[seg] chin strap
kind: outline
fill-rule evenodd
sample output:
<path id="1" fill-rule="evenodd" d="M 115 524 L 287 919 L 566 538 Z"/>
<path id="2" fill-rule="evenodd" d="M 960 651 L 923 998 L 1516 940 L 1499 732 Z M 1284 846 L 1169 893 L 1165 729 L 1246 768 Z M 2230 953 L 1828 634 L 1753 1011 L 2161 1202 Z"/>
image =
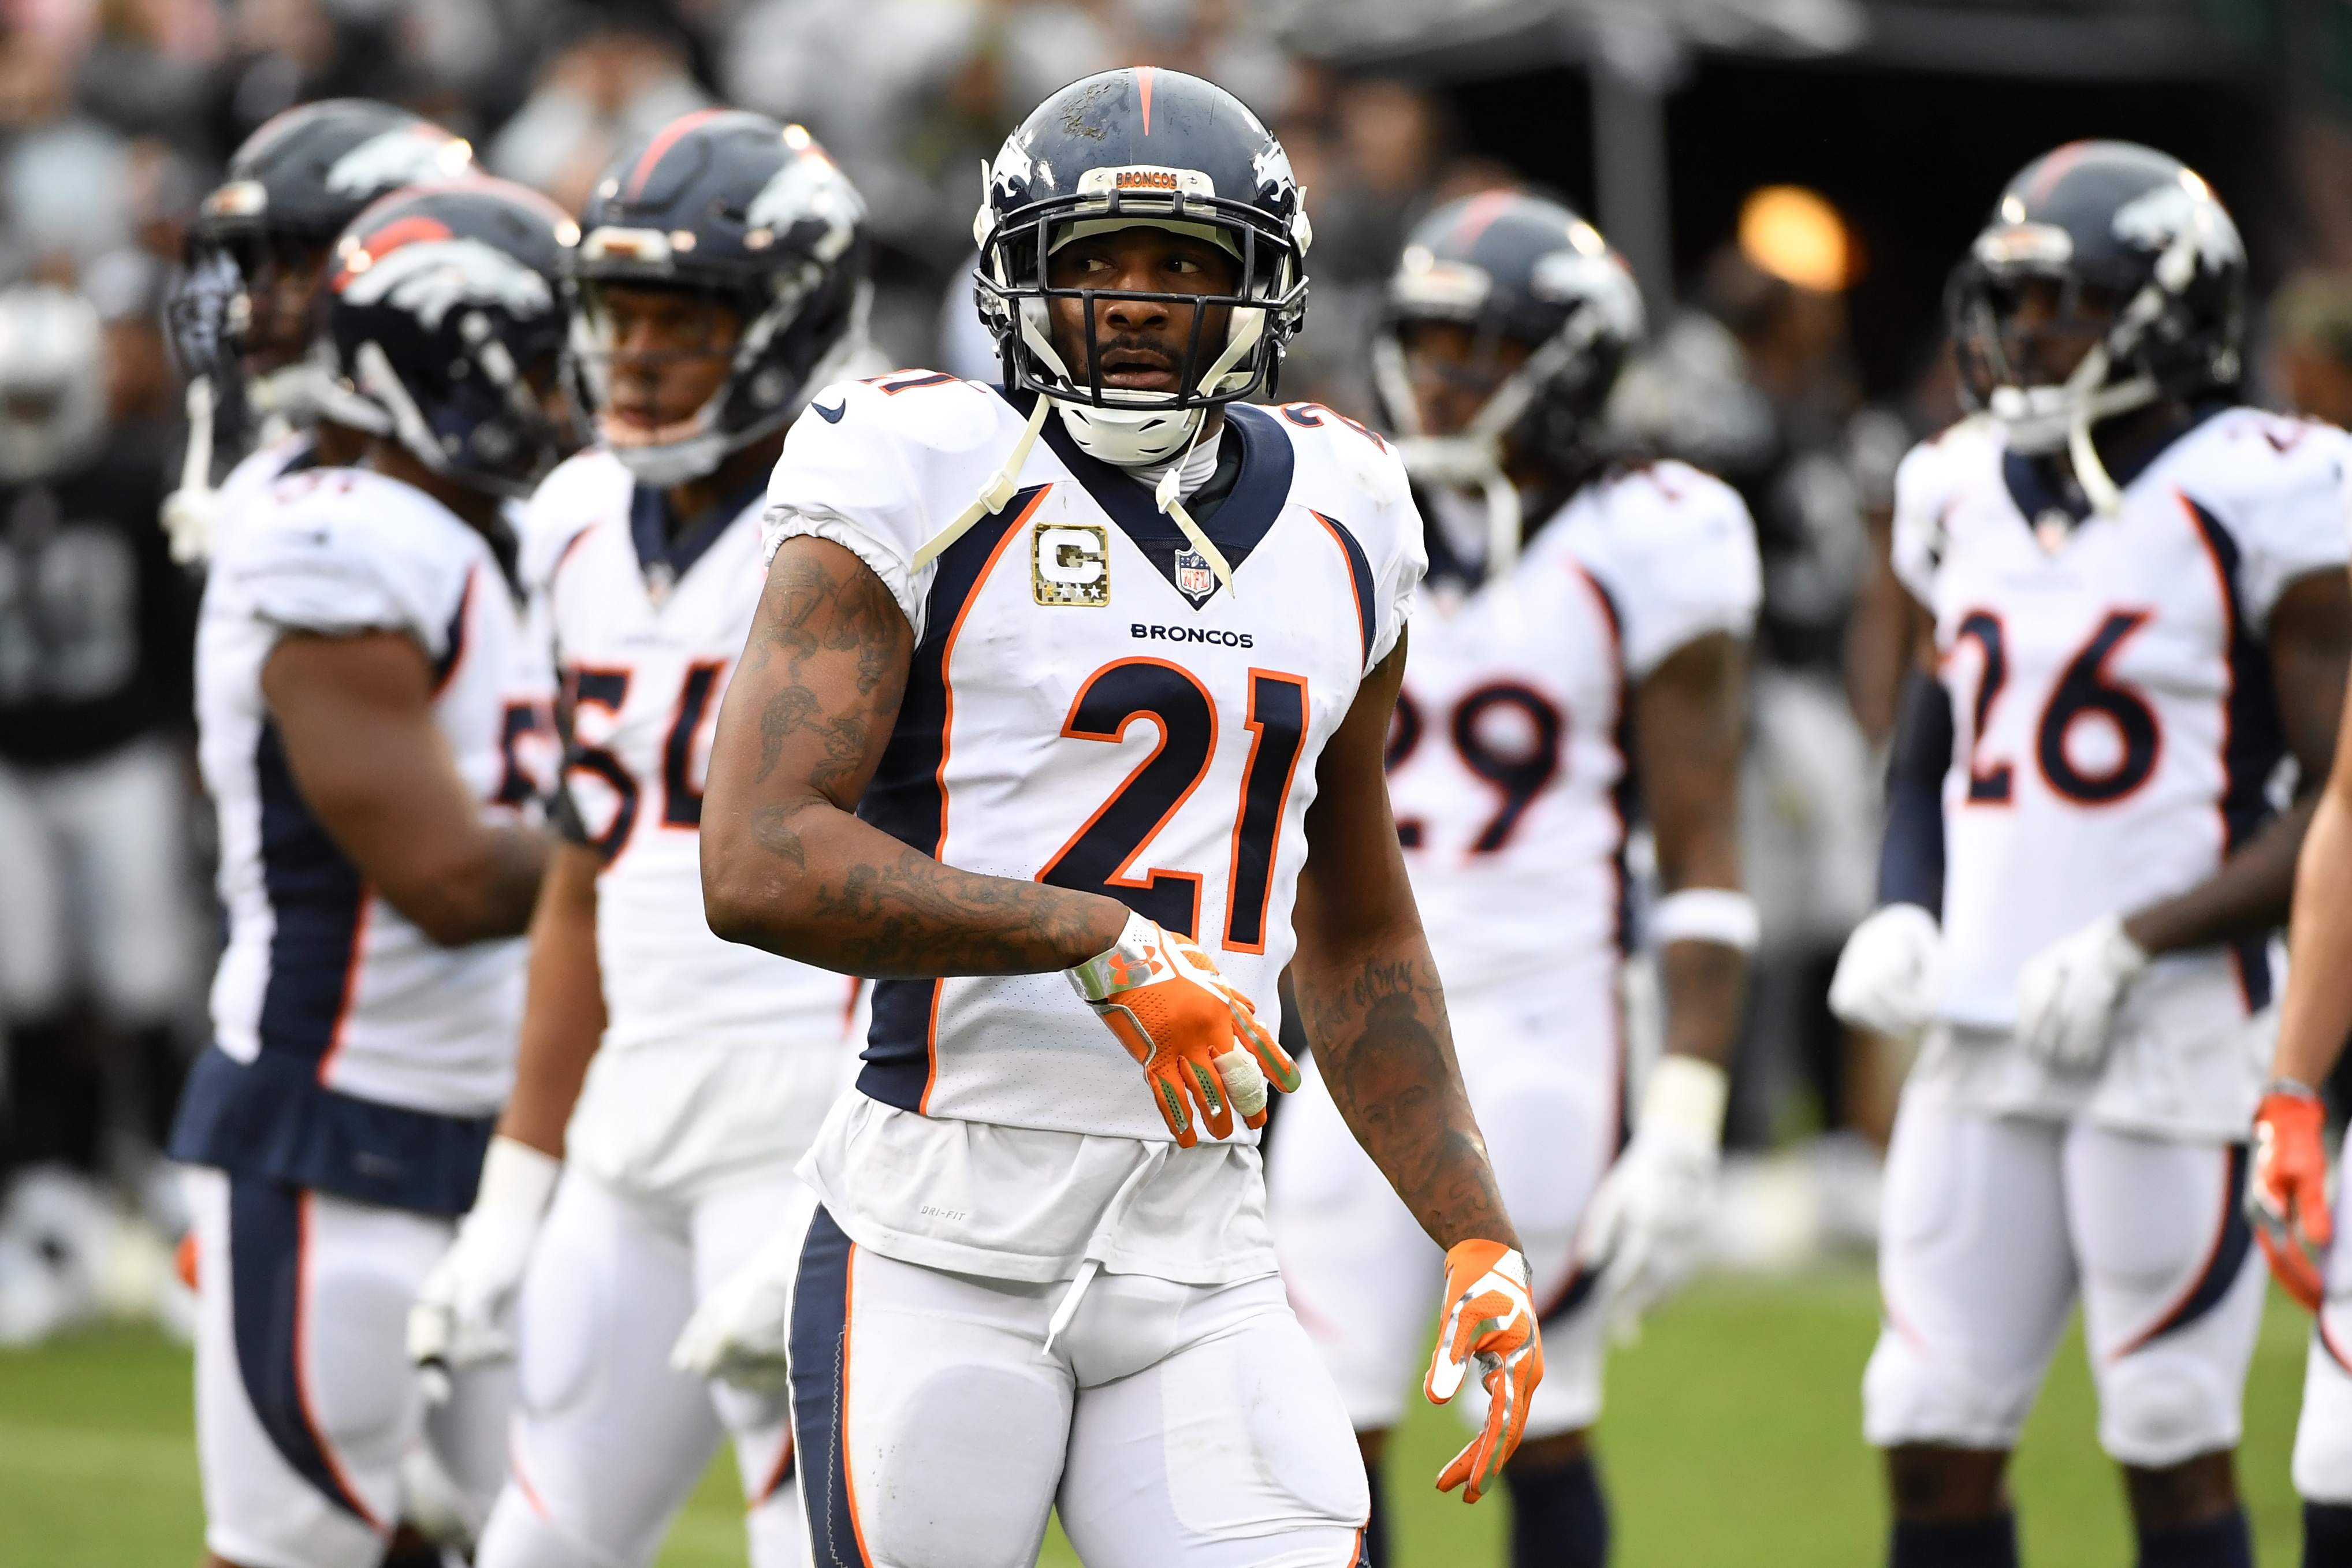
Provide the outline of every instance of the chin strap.
<path id="1" fill-rule="evenodd" d="M 1231 566 L 1220 549 L 1194 520 L 1183 504 L 1179 493 L 1182 474 L 1208 423 L 1204 416 L 1181 457 L 1164 473 L 1155 487 L 1155 505 L 1161 513 L 1172 518 L 1192 547 L 1207 559 L 1216 579 L 1235 601 L 1238 597 Z"/>
<path id="2" fill-rule="evenodd" d="M 1017 478 L 1043 427 L 1052 400 L 1038 393 L 1023 434 L 1005 461 L 984 486 L 976 498 L 957 518 L 918 549 L 911 566 L 918 572 L 950 547 L 983 517 L 1000 513 L 1016 494 Z"/>

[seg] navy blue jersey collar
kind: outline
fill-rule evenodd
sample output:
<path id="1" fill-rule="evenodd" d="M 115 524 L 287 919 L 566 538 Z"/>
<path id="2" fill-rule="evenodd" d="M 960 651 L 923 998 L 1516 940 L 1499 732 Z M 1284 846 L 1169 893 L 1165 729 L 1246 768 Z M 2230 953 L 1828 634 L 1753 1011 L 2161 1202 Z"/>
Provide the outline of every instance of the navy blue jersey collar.
<path id="1" fill-rule="evenodd" d="M 2091 516 L 2091 504 L 2070 475 L 2062 478 L 2054 457 L 2032 457 L 2012 451 L 2003 451 L 2003 477 L 2013 502 L 2030 526 L 2054 509 L 2077 525 Z M 2210 419 L 2233 405 L 2217 402 L 2198 406 L 2185 422 L 2162 441 L 2152 444 L 2133 461 L 2109 469 L 2110 476 L 2119 490 L 2129 486 L 2161 456 Z"/>
<path id="2" fill-rule="evenodd" d="M 1195 513 L 1196 520 L 1237 573 L 1252 549 L 1265 537 L 1288 499 L 1295 465 L 1294 449 L 1270 413 L 1253 405 L 1225 404 L 1225 440 L 1237 444 L 1241 465 L 1227 497 L 1205 517 Z M 1042 437 L 1095 501 L 1171 582 L 1177 585 L 1175 556 L 1191 549 L 1174 520 L 1158 510 L 1151 492 L 1121 469 L 1097 460 L 1081 450 L 1058 416 L 1046 418 Z M 1025 415 L 1031 410 L 1027 393 L 1009 393 L 995 389 Z"/>
<path id="3" fill-rule="evenodd" d="M 650 581 L 663 580 L 671 584 L 683 578 L 767 486 L 767 476 L 761 475 L 677 529 L 674 538 L 667 525 L 671 514 L 666 492 L 639 483 L 634 486 L 630 504 L 630 530 L 641 569 Z"/>

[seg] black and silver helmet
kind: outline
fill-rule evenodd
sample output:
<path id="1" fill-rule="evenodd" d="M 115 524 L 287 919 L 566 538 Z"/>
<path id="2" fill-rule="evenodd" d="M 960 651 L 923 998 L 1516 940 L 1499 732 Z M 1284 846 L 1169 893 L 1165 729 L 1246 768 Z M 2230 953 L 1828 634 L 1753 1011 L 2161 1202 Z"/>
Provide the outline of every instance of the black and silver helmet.
<path id="1" fill-rule="evenodd" d="M 2146 147 L 2121 141 L 2075 141 L 2033 161 L 2010 182 L 1949 285 L 1948 302 L 1964 400 L 2003 425 L 2011 448 L 2034 454 L 2069 447 L 2080 479 L 2095 497 L 2105 479 L 2089 443 L 2088 429 L 2099 421 L 2167 397 L 2189 398 L 2234 387 L 2241 376 L 2245 254 L 2237 228 L 2205 181 L 2172 157 Z M 2060 316 L 2081 317 L 2086 290 L 2100 289 L 2114 304 L 2101 338 L 2062 384 L 2032 385 L 2003 350 L 2019 287 L 2032 278 L 2060 284 Z"/>
<path id="2" fill-rule="evenodd" d="M 578 227 L 559 207 L 530 190 L 502 180 L 476 177 L 400 191 L 362 213 L 337 241 L 330 277 L 329 331 L 335 356 L 335 417 L 396 439 L 428 467 L 478 489 L 508 496 L 524 496 L 561 455 L 559 435 L 529 377 L 537 368 L 551 383 L 565 335 L 558 297 L 562 253 L 578 241 Z"/>
<path id="3" fill-rule="evenodd" d="M 1283 350 L 1303 323 L 1307 297 L 1305 257 L 1312 235 L 1287 157 L 1278 141 L 1237 98 L 1208 81 L 1176 71 L 1139 66 L 1093 75 L 1053 93 L 1010 135 L 989 168 L 973 232 L 981 251 L 975 301 L 1005 364 L 1008 384 L 1053 399 L 1080 447 L 1105 461 L 1129 467 L 1167 462 L 1186 449 L 1210 407 L 1276 389 Z M 1237 259 L 1241 281 L 1232 295 L 1172 295 L 1051 287 L 1047 263 L 1057 246 L 1083 235 L 1137 225 L 1209 239 Z M 1103 386 L 1090 303 L 1106 298 L 1198 306 L 1175 392 L 1140 392 Z M 1068 365 L 1053 344 L 1048 300 L 1059 298 L 1087 301 L 1088 363 Z M 1202 329 L 1212 308 L 1231 308 L 1224 341 L 1202 341 Z"/>
<path id="4" fill-rule="evenodd" d="M 1506 570 L 1517 553 L 1521 529 L 1517 494 L 1502 470 L 1507 439 L 1570 475 L 1592 463 L 1601 409 L 1645 323 L 1639 289 L 1630 271 L 1591 224 L 1557 201 L 1499 189 L 1462 198 L 1428 215 L 1410 235 L 1389 283 L 1374 349 L 1375 386 L 1410 474 L 1420 483 L 1484 490 L 1489 507 L 1488 572 Z M 1477 349 L 1470 373 L 1493 388 L 1465 430 L 1446 436 L 1423 433 L 1402 340 L 1412 323 L 1454 322 L 1472 330 Z M 1506 376 L 1495 362 L 1504 343 L 1518 344 L 1528 357 Z"/>
<path id="5" fill-rule="evenodd" d="M 467 142 L 407 110 L 368 99 L 342 99 L 304 104 L 278 114 L 254 131 L 232 155 L 224 182 L 203 199 L 191 232 L 187 274 L 169 309 L 183 364 L 223 382 L 237 378 L 236 361 L 250 350 L 255 297 L 276 269 L 310 265 L 363 209 L 404 185 L 462 176 L 474 167 Z M 244 391 L 255 413 L 302 424 L 315 414 L 319 366 L 306 357 L 308 340 L 290 349 L 285 363 L 264 366 Z"/>
<path id="6" fill-rule="evenodd" d="M 641 482 L 669 486 L 709 474 L 729 455 L 779 429 L 864 346 L 871 294 L 866 208 L 854 185 L 806 131 L 747 110 L 703 110 L 680 117 L 622 155 L 600 180 L 583 214 L 581 243 L 565 259 L 572 302 L 572 347 L 586 407 L 598 415 L 599 434 Z M 601 290 L 617 283 L 696 291 L 730 310 L 738 325 L 731 370 L 713 396 L 690 420 L 648 434 L 605 421 L 614 340 Z"/>

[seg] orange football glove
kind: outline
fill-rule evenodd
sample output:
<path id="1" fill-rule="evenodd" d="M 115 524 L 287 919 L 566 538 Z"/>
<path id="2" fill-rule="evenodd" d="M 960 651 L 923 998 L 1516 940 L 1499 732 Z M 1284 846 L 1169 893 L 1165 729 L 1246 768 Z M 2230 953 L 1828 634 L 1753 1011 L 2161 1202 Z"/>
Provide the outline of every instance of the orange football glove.
<path id="1" fill-rule="evenodd" d="M 1180 1147 L 1194 1147 L 1202 1124 L 1218 1140 L 1232 1135 L 1235 1109 L 1251 1128 L 1264 1125 L 1267 1085 L 1290 1092 L 1301 1082 L 1296 1064 L 1259 1020 L 1250 999 L 1225 981 L 1205 952 L 1186 937 L 1131 913 L 1118 942 L 1105 953 L 1066 972 L 1077 990 L 1141 1067 L 1164 1121 Z"/>
<path id="2" fill-rule="evenodd" d="M 1437 1489 L 1447 1492 L 1467 1481 L 1464 1500 L 1475 1503 L 1498 1475 L 1523 1437 L 1532 1396 L 1543 1375 L 1543 1359 L 1531 1293 L 1531 1274 L 1522 1254 L 1497 1242 L 1467 1239 L 1448 1250 L 1440 1332 L 1425 1383 L 1425 1396 L 1433 1404 L 1446 1404 L 1457 1392 L 1474 1358 L 1480 1366 L 1489 1402 L 1483 1431 L 1440 1472 Z"/>
<path id="3" fill-rule="evenodd" d="M 2322 1139 L 2324 1107 L 2315 1092 L 2303 1084 L 2279 1080 L 2267 1088 L 2254 1123 L 2253 1167 L 2246 1196 L 2246 1211 L 2275 1279 L 2305 1309 L 2317 1312 L 2326 1292 L 2319 1264 L 2309 1249 L 2326 1248 L 2332 1239 L 2332 1217 L 2326 1192 L 2327 1164 Z"/>

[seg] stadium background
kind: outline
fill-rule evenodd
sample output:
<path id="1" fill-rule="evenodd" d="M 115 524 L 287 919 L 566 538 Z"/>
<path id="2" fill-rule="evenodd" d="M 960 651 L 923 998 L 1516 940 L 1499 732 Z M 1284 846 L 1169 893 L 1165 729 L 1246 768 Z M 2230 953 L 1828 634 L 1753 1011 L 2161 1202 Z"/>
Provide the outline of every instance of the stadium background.
<path id="1" fill-rule="evenodd" d="M 733 100 L 811 125 L 868 194 L 879 243 L 877 336 L 901 361 L 980 374 L 963 287 L 974 168 L 1024 109 L 1060 82 L 1113 64 L 1150 63 L 1209 74 L 1253 103 L 1289 146 L 1318 228 L 1311 321 L 1283 390 L 1370 413 L 1361 347 L 1399 238 L 1414 216 L 1452 194 L 1515 180 L 1549 188 L 1590 213 L 1638 265 L 1661 341 L 1618 411 L 1630 426 L 1735 478 L 1764 530 L 1769 586 L 1749 779 L 1750 870 L 1769 928 L 1735 1103 L 1717 1274 L 1615 1360 L 1602 1440 L 1627 1563 L 1869 1563 L 1883 1538 L 1874 1463 L 1858 1437 L 1858 1379 L 1877 1321 L 1866 1249 L 1897 1054 L 1834 1029 L 1820 1001 L 1830 956 L 1866 904 L 1876 768 L 1892 694 L 1861 676 L 1884 626 L 1883 528 L 1893 455 L 1951 412 L 1938 341 L 1942 281 L 2008 173 L 2058 141 L 2102 134 L 2156 143 L 2205 172 L 2247 231 L 2254 282 L 2252 395 L 2340 421 L 2352 417 L 2352 12 L 2320 0 L 1883 5 L 1832 0 L 8 0 L 0 5 L 0 283 L 38 277 L 88 292 L 109 321 L 108 398 L 119 433 L 174 459 L 185 433 L 162 319 L 189 219 L 230 148 L 271 114 L 299 100 L 355 93 L 411 104 L 471 138 L 487 164 L 574 205 L 614 151 L 685 108 Z M 152 1155 L 152 1082 L 89 1008 L 69 1037 L 106 1080 L 110 1132 L 97 1170 L 47 1181 L 37 1134 L 0 1101 L 0 1562 L 49 1564 L 193 1561 L 199 1531 L 186 1381 L 163 1263 L 178 1218 Z M 2128 1548 L 2116 1480 L 2098 1454 L 2078 1338 L 2063 1349 L 2017 1471 L 2026 1554 L 2043 1562 L 2123 1561 Z M 2274 1300 L 2253 1374 L 2242 1469 L 2265 1563 L 2292 1562 L 2296 1524 L 2285 1474 L 2307 1322 Z M 1402 1562 L 1418 1565 L 1496 1562 L 1503 1500 L 1475 1510 L 1399 1488 Z M 714 1479 L 681 1519 L 665 1563 L 741 1561 L 732 1484 Z M 66 1333 L 12 1312 L 9 1271 L 38 1266 L 68 1277 Z M 1421 1412 L 1398 1479 L 1451 1450 L 1451 1416 Z M 189 921 L 209 930 L 201 801 L 190 796 Z M 57 916 L 0 890 L 0 927 Z M 202 1039 L 202 994 L 191 986 L 178 1030 L 184 1050 Z M 20 604 L 0 591 L 0 635 Z"/>

